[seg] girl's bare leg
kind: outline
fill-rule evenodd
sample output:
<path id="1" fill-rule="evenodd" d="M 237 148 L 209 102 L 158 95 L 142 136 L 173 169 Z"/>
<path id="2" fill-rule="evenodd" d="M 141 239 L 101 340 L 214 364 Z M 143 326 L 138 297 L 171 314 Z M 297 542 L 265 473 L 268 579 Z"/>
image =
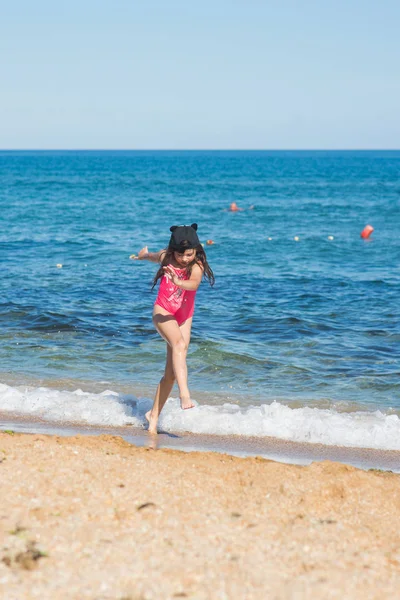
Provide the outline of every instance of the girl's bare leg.
<path id="1" fill-rule="evenodd" d="M 188 377 L 187 370 L 186 356 L 190 341 L 192 321 L 192 318 L 190 318 L 179 326 L 180 331 L 185 344 L 186 348 L 184 356 L 184 369 L 186 381 L 186 385 L 188 394 L 186 397 L 180 390 L 180 395 L 181 405 L 182 409 L 187 409 L 195 407 L 190 398 L 190 394 L 187 381 Z"/>
<path id="2" fill-rule="evenodd" d="M 157 330 L 166 341 L 171 351 L 173 373 L 178 384 L 181 402 L 181 406 L 184 410 L 194 406 L 190 399 L 190 393 L 188 388 L 186 358 L 187 350 L 190 340 L 190 336 L 192 320 L 191 318 L 186 321 L 180 327 L 175 318 L 161 308 L 156 305 L 153 315 L 153 321 Z"/>
<path id="3" fill-rule="evenodd" d="M 175 377 L 172 364 L 172 349 L 167 345 L 167 356 L 165 370 L 164 374 L 158 385 L 152 409 L 145 414 L 146 418 L 149 423 L 148 431 L 151 433 L 157 433 L 157 425 L 159 416 L 164 405 L 170 394 L 175 382 Z"/>

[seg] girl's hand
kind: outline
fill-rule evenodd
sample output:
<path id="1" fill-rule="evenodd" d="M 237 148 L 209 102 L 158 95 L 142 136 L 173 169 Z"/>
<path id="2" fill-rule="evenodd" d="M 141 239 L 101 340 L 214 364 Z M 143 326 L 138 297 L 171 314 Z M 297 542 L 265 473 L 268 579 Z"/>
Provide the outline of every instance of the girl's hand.
<path id="1" fill-rule="evenodd" d="M 176 274 L 172 267 L 169 265 L 163 267 L 166 277 L 171 280 L 174 285 L 179 286 L 180 279 L 179 278 Z"/>
<path id="2" fill-rule="evenodd" d="M 149 255 L 148 248 L 146 245 L 145 247 L 140 250 L 138 254 L 138 255 L 133 258 L 135 260 L 143 260 L 147 259 Z"/>

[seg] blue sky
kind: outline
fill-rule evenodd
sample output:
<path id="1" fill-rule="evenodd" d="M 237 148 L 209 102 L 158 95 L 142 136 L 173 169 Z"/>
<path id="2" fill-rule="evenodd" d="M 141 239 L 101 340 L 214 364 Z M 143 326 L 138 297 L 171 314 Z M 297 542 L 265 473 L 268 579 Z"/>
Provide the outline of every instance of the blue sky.
<path id="1" fill-rule="evenodd" d="M 271 0 L 133 1 L 72 0 L 63 4 L 47 0 L 9 0 L 8 6 L 3 6 L 0 24 L 0 149 L 44 148 L 227 149 L 400 148 L 400 34 L 400 2 L 396 0 Z"/>

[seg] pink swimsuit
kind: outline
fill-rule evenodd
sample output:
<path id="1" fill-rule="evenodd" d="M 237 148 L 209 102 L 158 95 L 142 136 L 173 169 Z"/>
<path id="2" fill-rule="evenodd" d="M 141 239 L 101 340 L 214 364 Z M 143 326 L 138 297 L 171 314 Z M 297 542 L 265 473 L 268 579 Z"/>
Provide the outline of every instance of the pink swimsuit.
<path id="1" fill-rule="evenodd" d="M 194 312 L 195 299 L 196 291 L 184 290 L 173 284 L 171 280 L 164 275 L 163 276 L 160 283 L 158 295 L 155 304 L 161 307 L 174 316 L 179 326 L 189 318 L 193 316 Z M 171 266 L 177 275 L 179 279 L 188 280 L 190 276 L 187 273 L 186 268 L 179 269 Z"/>

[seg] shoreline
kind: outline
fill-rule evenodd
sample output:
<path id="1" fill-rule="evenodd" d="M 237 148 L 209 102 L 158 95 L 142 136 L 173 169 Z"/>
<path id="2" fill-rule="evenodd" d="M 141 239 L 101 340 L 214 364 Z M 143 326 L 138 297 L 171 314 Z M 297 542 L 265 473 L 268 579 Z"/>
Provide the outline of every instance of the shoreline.
<path id="1" fill-rule="evenodd" d="M 184 452 L 166 448 L 137 447 L 115 435 L 91 435 L 65 436 L 0 432 L 0 596 L 12 600 L 150 600 L 188 598 L 195 600 L 252 599 L 266 598 L 307 600 L 314 598 L 361 600 L 397 599 L 400 582 L 400 534 L 395 526 L 400 517 L 400 476 L 392 473 L 366 472 L 347 465 L 326 461 L 304 466 L 283 464 L 258 457 L 240 458 L 214 452 Z"/>
<path id="2" fill-rule="evenodd" d="M 266 437 L 262 438 L 231 435 L 224 436 L 188 433 L 184 434 L 179 433 L 161 432 L 155 437 L 145 430 L 131 426 L 117 427 L 106 427 L 52 422 L 15 415 L 0 412 L 0 431 L 11 430 L 20 433 L 68 437 L 79 435 L 91 437 L 105 435 L 118 436 L 134 446 L 155 449 L 169 449 L 187 452 L 211 452 L 245 458 L 258 456 L 262 458 L 287 464 L 308 465 L 312 463 L 327 460 L 348 465 L 365 470 L 373 469 L 400 473 L 400 451 L 392 450 L 381 450 L 365 448 L 336 446 L 302 442 L 294 442 L 278 438 Z"/>

